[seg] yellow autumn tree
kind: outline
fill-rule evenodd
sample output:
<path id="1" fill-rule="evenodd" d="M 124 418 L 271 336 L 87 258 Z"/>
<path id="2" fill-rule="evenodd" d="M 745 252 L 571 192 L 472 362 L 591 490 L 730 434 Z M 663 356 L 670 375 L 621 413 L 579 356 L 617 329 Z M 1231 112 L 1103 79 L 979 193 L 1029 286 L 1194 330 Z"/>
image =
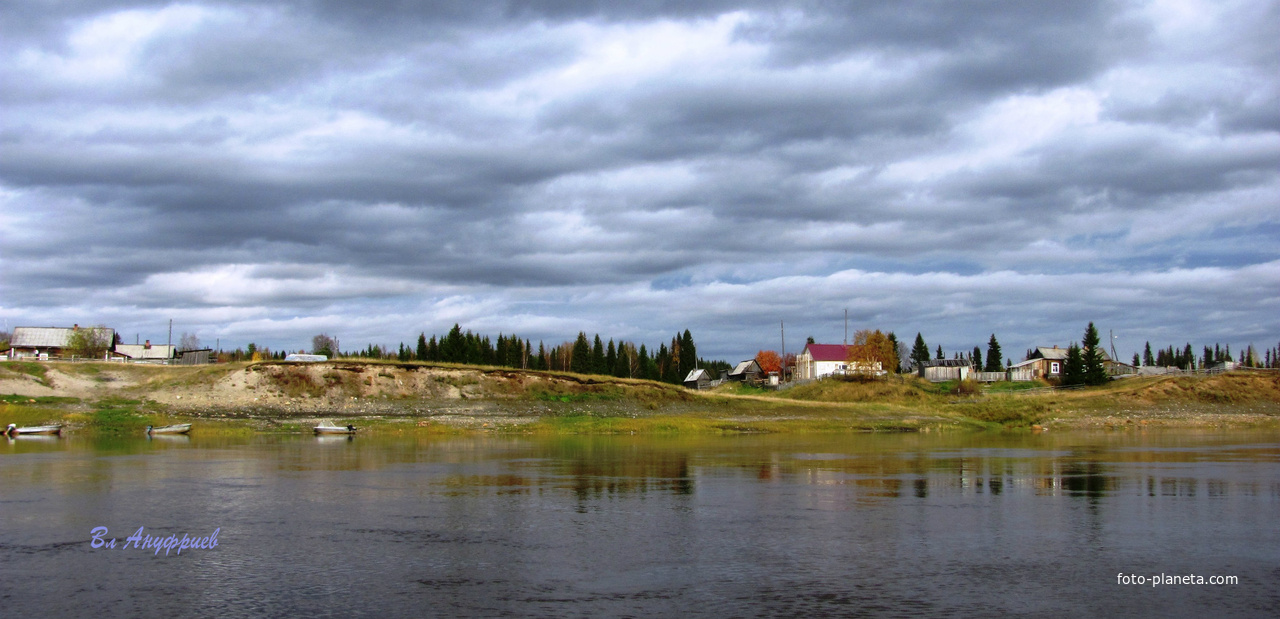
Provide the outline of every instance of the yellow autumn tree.
<path id="1" fill-rule="evenodd" d="M 898 361 L 893 343 L 887 336 L 879 330 L 864 330 L 855 331 L 853 344 L 849 346 L 847 360 L 855 370 L 862 364 L 880 363 L 880 369 L 890 372 L 896 372 L 898 367 Z M 867 364 L 860 366 L 866 368 Z"/>

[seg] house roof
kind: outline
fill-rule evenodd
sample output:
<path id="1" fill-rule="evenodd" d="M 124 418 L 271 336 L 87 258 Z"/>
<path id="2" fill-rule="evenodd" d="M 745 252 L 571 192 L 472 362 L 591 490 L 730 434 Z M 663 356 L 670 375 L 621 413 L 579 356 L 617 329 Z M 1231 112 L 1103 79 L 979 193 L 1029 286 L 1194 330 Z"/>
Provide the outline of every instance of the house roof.
<path id="1" fill-rule="evenodd" d="M 754 372 L 758 373 L 762 371 L 758 363 L 754 358 L 740 362 L 730 373 L 731 376 L 736 375 L 740 375 L 752 371 L 751 366 L 754 366 Z"/>
<path id="2" fill-rule="evenodd" d="M 66 348 L 74 328 L 42 327 L 15 327 L 10 340 L 10 346 L 14 348 Z M 102 327 L 85 327 L 85 329 L 93 329 L 102 334 L 109 346 L 114 340 L 115 333 L 113 329 Z"/>
<path id="3" fill-rule="evenodd" d="M 1068 349 L 1055 347 L 1038 347 L 1031 357 L 1036 358 L 1041 358 L 1051 360 L 1065 360 L 1068 355 Z"/>
<path id="4" fill-rule="evenodd" d="M 805 349 L 809 352 L 814 361 L 831 362 L 843 362 L 848 360 L 848 346 L 841 344 L 807 344 Z"/>
<path id="5" fill-rule="evenodd" d="M 166 359 L 175 357 L 174 351 L 176 347 L 171 345 L 152 345 L 149 347 L 145 345 L 133 345 L 117 344 L 114 349 L 115 352 L 134 359 Z"/>
<path id="6" fill-rule="evenodd" d="M 935 359 L 923 363 L 924 367 L 966 367 L 974 365 L 968 359 Z"/>
<path id="7" fill-rule="evenodd" d="M 704 369 L 693 369 L 686 377 L 683 382 L 688 382 L 700 380 L 703 377 L 710 379 L 710 374 Z"/>

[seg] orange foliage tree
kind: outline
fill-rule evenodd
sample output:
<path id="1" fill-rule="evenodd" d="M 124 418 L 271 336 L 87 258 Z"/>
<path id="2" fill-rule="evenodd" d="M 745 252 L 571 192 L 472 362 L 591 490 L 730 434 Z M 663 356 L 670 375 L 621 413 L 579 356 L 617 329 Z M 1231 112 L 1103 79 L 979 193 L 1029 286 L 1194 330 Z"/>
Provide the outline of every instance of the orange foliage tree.
<path id="1" fill-rule="evenodd" d="M 777 353 L 773 351 L 760 350 L 756 355 L 755 360 L 760 366 L 762 370 L 766 375 L 770 372 L 780 372 L 782 365 L 781 359 Z"/>
<path id="2" fill-rule="evenodd" d="M 882 371 L 896 372 L 898 367 L 898 360 L 893 343 L 888 337 L 878 329 L 874 331 L 864 329 L 855 332 L 853 344 L 849 346 L 847 359 L 851 364 L 880 362 Z"/>

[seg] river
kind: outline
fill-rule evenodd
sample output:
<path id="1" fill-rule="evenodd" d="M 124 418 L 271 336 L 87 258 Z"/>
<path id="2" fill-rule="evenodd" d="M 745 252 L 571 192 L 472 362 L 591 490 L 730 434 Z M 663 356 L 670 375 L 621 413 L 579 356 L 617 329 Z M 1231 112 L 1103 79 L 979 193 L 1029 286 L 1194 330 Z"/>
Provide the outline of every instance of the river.
<path id="1" fill-rule="evenodd" d="M 907 617 L 1260 617 L 1280 614 L 1280 435 L 1272 431 L 1129 430 L 1100 433 L 805 435 L 710 437 L 317 437 L 266 435 L 249 438 L 200 437 L 187 438 L 20 438 L 0 445 L 0 615 L 7 617 L 410 617 L 431 616 L 660 617 L 844 616 Z M 184 534 L 206 546 L 165 551 L 137 544 Z"/>

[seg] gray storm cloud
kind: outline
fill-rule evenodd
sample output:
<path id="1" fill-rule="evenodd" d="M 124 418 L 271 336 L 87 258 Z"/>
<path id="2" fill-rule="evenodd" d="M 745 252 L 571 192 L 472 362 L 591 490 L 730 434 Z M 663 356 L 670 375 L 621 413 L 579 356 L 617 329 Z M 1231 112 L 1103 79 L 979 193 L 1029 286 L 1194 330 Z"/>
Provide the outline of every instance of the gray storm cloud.
<path id="1" fill-rule="evenodd" d="M 171 318 L 204 338 L 296 349 L 318 331 L 338 333 L 345 344 L 394 344 L 453 325 L 560 342 L 581 330 L 654 343 L 688 327 L 707 355 L 732 358 L 777 346 L 779 320 L 801 338 L 840 339 L 845 308 L 860 326 L 888 329 L 966 351 L 995 331 L 1009 350 L 1070 341 L 1090 319 L 1124 333 L 1128 343 L 1275 342 L 1280 327 L 1280 4 L 1260 2 L 915 3 L 438 3 L 407 9 L 400 3 L 7 3 L 0 11 L 0 271 L 0 316 L 11 326 L 105 322 L 125 332 L 155 333 Z"/>

